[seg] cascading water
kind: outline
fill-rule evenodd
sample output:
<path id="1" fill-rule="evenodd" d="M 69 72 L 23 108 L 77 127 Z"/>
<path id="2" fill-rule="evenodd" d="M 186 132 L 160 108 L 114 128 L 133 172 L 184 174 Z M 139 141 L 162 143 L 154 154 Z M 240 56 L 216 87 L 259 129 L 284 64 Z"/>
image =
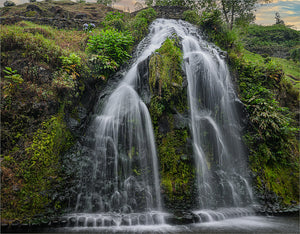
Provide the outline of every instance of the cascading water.
<path id="1" fill-rule="evenodd" d="M 215 209 L 221 207 L 245 207 L 253 202 L 252 192 L 247 181 L 248 174 L 247 165 L 247 160 L 241 137 L 241 127 L 239 121 L 239 116 L 236 107 L 240 102 L 237 97 L 232 86 L 230 75 L 224 59 L 220 55 L 221 53 L 213 46 L 204 41 L 198 33 L 195 28 L 188 25 L 189 33 L 183 37 L 182 41 L 184 56 L 184 67 L 187 75 L 188 83 L 188 92 L 190 108 L 194 153 L 196 164 L 199 195 L 199 207 L 202 209 Z"/>
<path id="2" fill-rule="evenodd" d="M 69 223 L 74 226 L 83 226 L 90 227 L 120 225 L 163 224 L 162 213 L 158 212 L 162 210 L 162 205 L 160 193 L 158 165 L 153 131 L 150 116 L 147 108 L 141 97 L 143 82 L 138 69 L 139 65 L 160 47 L 167 37 L 177 34 L 182 43 L 184 56 L 183 68 L 187 74 L 190 111 L 190 120 L 197 174 L 197 184 L 199 192 L 199 217 L 207 216 L 212 217 L 212 213 L 219 217 L 224 217 L 232 212 L 227 207 L 247 206 L 252 200 L 251 190 L 247 181 L 247 174 L 246 159 L 240 135 L 240 128 L 235 104 L 238 100 L 232 87 L 228 70 L 224 60 L 216 48 L 203 40 L 195 27 L 183 21 L 157 19 L 152 23 L 149 34 L 137 47 L 137 58 L 120 83 L 107 99 L 91 125 L 89 133 L 95 140 L 94 147 L 87 151 L 82 157 L 84 162 L 81 171 L 81 180 L 78 186 L 78 194 L 74 211 L 69 217 Z M 226 208 L 226 212 L 218 211 L 208 213 L 204 210 Z"/>

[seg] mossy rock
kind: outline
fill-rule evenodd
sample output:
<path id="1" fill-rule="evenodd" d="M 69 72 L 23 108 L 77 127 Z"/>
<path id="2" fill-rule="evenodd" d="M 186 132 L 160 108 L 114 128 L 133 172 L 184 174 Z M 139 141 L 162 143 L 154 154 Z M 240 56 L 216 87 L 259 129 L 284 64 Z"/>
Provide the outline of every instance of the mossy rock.
<path id="1" fill-rule="evenodd" d="M 187 91 L 183 84 L 184 77 L 181 69 L 182 53 L 176 44 L 176 40 L 168 38 L 162 46 L 151 56 L 149 64 L 149 85 L 152 98 L 149 107 L 154 129 L 160 166 L 161 180 L 161 186 L 165 207 L 174 210 L 186 210 L 191 208 L 195 199 L 193 198 L 194 190 L 195 171 L 193 165 L 191 137 L 187 120 L 188 110 Z"/>

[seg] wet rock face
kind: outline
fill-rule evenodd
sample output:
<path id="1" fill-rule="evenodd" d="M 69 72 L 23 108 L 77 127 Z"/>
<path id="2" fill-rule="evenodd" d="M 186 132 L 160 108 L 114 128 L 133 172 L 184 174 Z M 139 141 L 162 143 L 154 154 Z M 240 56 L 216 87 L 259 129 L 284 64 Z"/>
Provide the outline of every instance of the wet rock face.
<path id="1" fill-rule="evenodd" d="M 138 83 L 140 83 L 136 86 L 138 86 L 138 94 L 139 92 L 141 96 L 146 105 L 150 103 L 150 92 L 148 83 L 149 73 L 149 65 L 150 57 L 147 58 L 147 59 L 140 63 L 139 62 L 138 69 L 138 77 L 139 75 Z"/>

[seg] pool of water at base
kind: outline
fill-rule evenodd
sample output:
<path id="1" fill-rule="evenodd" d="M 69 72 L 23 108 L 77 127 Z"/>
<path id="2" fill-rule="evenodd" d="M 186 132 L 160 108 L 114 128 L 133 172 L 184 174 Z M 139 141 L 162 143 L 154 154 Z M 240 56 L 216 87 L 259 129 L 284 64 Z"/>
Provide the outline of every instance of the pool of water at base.
<path id="1" fill-rule="evenodd" d="M 299 222 L 299 217 L 276 217 L 270 216 L 266 217 L 258 216 L 247 216 L 249 217 L 234 218 L 221 221 L 210 222 L 204 223 L 200 223 L 185 225 L 170 225 L 166 224 L 158 225 L 148 225 L 130 226 L 108 227 L 96 227 L 88 228 L 84 227 L 62 228 L 49 230 L 46 232 L 67 233 L 134 233 L 138 234 L 143 233 L 143 234 L 158 233 L 242 233 L 246 232 L 255 233 L 284 233 L 289 234 L 296 233 L 300 233 Z"/>

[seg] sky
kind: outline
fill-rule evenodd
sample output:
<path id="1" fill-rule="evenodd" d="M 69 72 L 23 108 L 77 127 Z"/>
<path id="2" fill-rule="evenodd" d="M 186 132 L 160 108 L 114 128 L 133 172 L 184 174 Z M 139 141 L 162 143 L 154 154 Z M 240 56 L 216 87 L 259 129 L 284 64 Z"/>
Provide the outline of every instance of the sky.
<path id="1" fill-rule="evenodd" d="M 300 30 L 300 0 L 272 0 L 272 3 L 259 6 L 256 12 L 256 23 L 263 25 L 271 25 L 275 23 L 275 12 L 279 12 L 281 18 L 285 23 L 287 25 L 293 25 L 294 29 Z M 143 2 L 143 0 L 119 0 L 116 4 L 115 2 L 113 6 L 121 10 L 128 11 L 128 10 L 133 11 L 135 10 L 134 4 L 137 2 Z M 29 2 L 29 0 L 11 0 L 18 4 Z M 0 0 L 0 5 L 2 7 L 5 0 Z M 94 2 L 97 0 L 87 0 L 87 2 Z"/>
<path id="2" fill-rule="evenodd" d="M 256 23 L 259 24 L 266 25 L 270 25 L 275 23 L 275 12 L 279 12 L 280 15 L 282 20 L 284 21 L 286 25 L 293 25 L 294 30 L 295 29 L 300 30 L 300 0 L 274 0 L 269 4 L 265 4 L 258 8 L 257 12 L 256 13 Z"/>

